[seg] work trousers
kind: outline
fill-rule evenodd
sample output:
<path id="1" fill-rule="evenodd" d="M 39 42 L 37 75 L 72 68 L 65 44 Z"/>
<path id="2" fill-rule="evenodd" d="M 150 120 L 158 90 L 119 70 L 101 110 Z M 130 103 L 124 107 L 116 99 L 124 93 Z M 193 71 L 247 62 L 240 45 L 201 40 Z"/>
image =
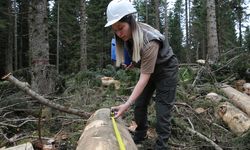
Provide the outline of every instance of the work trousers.
<path id="1" fill-rule="evenodd" d="M 166 67 L 164 71 L 169 71 L 169 72 L 165 77 L 158 80 L 155 77 L 150 79 L 147 85 L 137 100 L 136 99 L 134 110 L 134 117 L 136 124 L 137 122 L 137 127 L 135 132 L 135 136 L 140 136 L 145 137 L 146 135 L 147 130 L 148 126 L 147 113 L 147 109 L 151 99 L 154 92 L 155 90 L 156 94 L 154 100 L 155 100 L 156 120 L 156 131 L 158 135 L 155 145 L 155 150 L 167 150 L 167 143 L 171 133 L 171 113 L 175 100 L 177 81 L 177 75 L 178 69 L 177 60 L 175 59 L 170 62 L 170 66 Z"/>

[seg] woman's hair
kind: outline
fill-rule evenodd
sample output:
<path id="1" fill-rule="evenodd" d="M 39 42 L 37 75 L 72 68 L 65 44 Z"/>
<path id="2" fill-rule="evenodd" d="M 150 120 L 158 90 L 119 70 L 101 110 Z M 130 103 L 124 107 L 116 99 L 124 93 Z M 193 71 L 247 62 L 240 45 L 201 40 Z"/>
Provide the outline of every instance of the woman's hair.
<path id="1" fill-rule="evenodd" d="M 119 22 L 124 22 L 128 23 L 131 30 L 133 42 L 133 48 L 132 61 L 137 62 L 140 60 L 140 50 L 143 48 L 144 44 L 143 32 L 140 27 L 140 26 L 137 22 L 132 14 L 129 14 L 120 19 Z M 124 46 L 124 42 L 116 35 L 115 34 L 116 42 L 116 66 L 120 66 L 124 59 L 124 51 L 123 53 Z"/>

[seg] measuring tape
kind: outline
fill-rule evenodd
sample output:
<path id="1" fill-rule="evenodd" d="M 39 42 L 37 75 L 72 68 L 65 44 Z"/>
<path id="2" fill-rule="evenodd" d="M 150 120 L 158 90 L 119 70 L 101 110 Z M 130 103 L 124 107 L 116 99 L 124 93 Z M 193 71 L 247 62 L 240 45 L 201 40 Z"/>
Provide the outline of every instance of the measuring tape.
<path id="1" fill-rule="evenodd" d="M 126 150 L 125 146 L 122 139 L 117 126 L 114 116 L 115 116 L 115 114 L 111 109 L 111 117 L 113 126 L 117 141 L 118 141 L 119 146 L 120 150 Z"/>

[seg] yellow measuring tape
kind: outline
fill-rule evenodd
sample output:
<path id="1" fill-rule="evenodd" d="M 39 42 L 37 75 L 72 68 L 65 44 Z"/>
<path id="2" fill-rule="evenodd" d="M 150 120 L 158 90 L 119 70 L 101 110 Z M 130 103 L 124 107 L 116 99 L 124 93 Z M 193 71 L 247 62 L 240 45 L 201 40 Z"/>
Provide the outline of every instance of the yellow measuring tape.
<path id="1" fill-rule="evenodd" d="M 125 146 L 122 139 L 117 126 L 114 116 L 114 112 L 111 112 L 111 117 L 114 130 L 116 136 L 119 146 L 120 150 L 126 150 Z"/>

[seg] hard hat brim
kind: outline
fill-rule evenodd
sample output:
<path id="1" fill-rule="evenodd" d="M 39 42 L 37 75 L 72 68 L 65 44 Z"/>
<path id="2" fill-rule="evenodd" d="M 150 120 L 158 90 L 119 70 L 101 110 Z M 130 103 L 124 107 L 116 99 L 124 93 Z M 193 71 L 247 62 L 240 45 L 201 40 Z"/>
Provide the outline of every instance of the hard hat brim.
<path id="1" fill-rule="evenodd" d="M 107 22 L 104 27 L 108 27 L 112 25 L 117 22 L 125 16 L 122 16 L 118 18 Z M 135 12 L 137 11 L 130 13 L 131 14 L 137 13 Z"/>
<path id="2" fill-rule="evenodd" d="M 119 18 L 114 20 L 108 21 L 104 27 L 108 27 L 119 21 L 122 17 Z"/>

